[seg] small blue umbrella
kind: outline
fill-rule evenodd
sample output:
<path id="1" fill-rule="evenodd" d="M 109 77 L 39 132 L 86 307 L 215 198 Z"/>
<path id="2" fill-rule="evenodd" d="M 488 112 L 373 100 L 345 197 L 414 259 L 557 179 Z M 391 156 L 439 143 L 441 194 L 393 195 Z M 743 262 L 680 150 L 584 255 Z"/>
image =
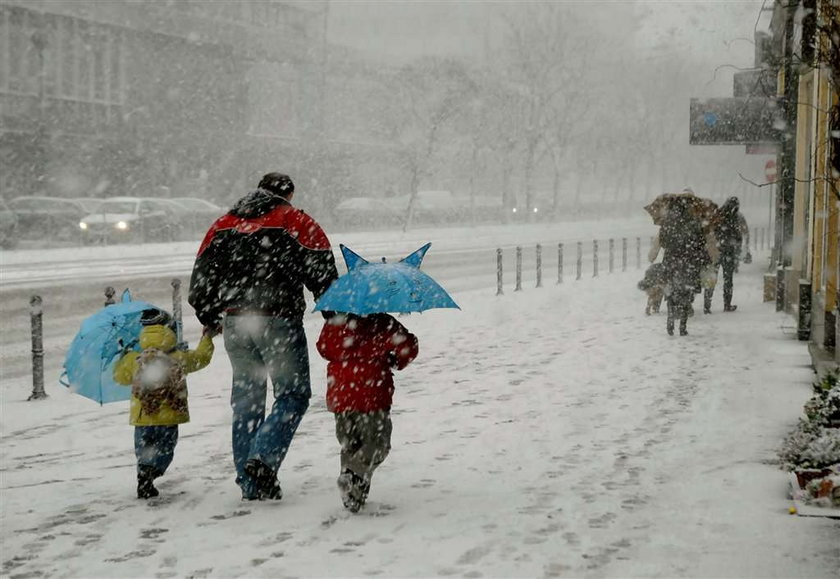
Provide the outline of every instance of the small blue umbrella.
<path id="1" fill-rule="evenodd" d="M 340 246 L 348 269 L 347 273 L 335 281 L 314 306 L 316 311 L 334 311 L 364 315 L 374 313 L 403 313 L 418 312 L 438 308 L 460 308 L 449 295 L 434 279 L 419 269 L 423 258 L 432 243 L 428 243 L 397 263 L 370 263 L 344 245 Z"/>
<path id="2" fill-rule="evenodd" d="M 140 319 L 142 311 L 150 309 L 163 311 L 155 305 L 141 301 L 132 301 L 129 290 L 124 290 L 121 302 L 108 306 L 84 320 L 66 355 L 61 383 L 69 388 L 74 392 L 100 403 L 128 400 L 132 390 L 113 381 L 113 369 L 121 353 L 127 349 L 136 349 L 141 329 Z"/>

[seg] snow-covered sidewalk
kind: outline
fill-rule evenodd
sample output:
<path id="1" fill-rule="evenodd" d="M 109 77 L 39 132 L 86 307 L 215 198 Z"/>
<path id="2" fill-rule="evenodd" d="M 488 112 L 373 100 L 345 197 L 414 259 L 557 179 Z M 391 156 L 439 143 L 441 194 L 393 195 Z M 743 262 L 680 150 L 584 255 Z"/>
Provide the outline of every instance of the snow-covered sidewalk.
<path id="1" fill-rule="evenodd" d="M 724 314 L 717 294 L 714 315 L 691 318 L 688 338 L 666 336 L 664 315 L 644 317 L 644 294 L 635 288 L 641 272 L 608 275 L 497 296 L 492 289 L 455 294 L 464 311 L 435 311 L 402 319 L 420 337 L 421 355 L 415 364 L 396 376 L 393 452 L 374 478 L 370 503 L 355 516 L 342 510 L 334 482 L 339 468 L 332 416 L 323 407 L 325 365 L 311 349 L 314 399 L 280 474 L 286 496 L 279 503 L 241 503 L 230 459 L 229 363 L 221 345 L 210 368 L 190 377 L 192 423 L 183 426 L 173 468 L 159 483 L 162 497 L 145 503 L 134 498 L 132 435 L 125 405 L 99 406 L 52 386 L 46 402 L 25 402 L 26 383 L 2 385 L 2 574 L 11 577 L 160 577 L 396 576 L 533 577 L 542 576 L 837 577 L 840 570 L 840 522 L 788 515 L 787 476 L 773 464 L 776 446 L 800 414 L 813 378 L 805 345 L 796 341 L 792 320 L 761 301 L 761 259 L 735 277 L 736 313 Z M 315 319 L 308 326 L 311 347 L 319 329 Z"/>

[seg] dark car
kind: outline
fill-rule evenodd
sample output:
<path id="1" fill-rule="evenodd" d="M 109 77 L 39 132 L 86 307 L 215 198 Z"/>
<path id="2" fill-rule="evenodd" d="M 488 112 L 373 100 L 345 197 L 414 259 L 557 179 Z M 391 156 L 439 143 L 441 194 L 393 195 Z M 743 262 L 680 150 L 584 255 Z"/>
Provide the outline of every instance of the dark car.
<path id="1" fill-rule="evenodd" d="M 85 216 L 78 224 L 85 243 L 157 242 L 172 241 L 176 239 L 178 228 L 177 219 L 172 209 L 164 200 L 148 198 L 126 197 L 115 197 L 104 200 L 95 212 Z"/>
<path id="2" fill-rule="evenodd" d="M 170 200 L 186 210 L 186 220 L 185 227 L 190 233 L 191 237 L 195 238 L 203 236 L 212 223 L 226 212 L 223 208 L 203 199 L 190 197 L 177 197 Z"/>
<path id="3" fill-rule="evenodd" d="M 4 201 L 0 200 L 0 247 L 6 249 L 10 249 L 16 246 L 18 239 L 18 218 L 14 212 Z"/>
<path id="4" fill-rule="evenodd" d="M 23 238 L 55 240 L 78 241 L 79 221 L 86 213 L 82 205 L 75 200 L 42 196 L 16 197 L 10 201 L 9 205 L 16 215 L 18 220 L 19 236 Z"/>

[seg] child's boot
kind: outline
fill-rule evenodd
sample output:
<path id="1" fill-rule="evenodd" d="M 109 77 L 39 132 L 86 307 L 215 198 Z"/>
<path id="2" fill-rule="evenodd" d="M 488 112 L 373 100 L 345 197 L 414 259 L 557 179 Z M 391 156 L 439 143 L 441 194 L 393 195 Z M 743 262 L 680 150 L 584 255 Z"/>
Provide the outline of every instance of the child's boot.
<path id="1" fill-rule="evenodd" d="M 339 476 L 337 480 L 337 484 L 339 488 L 343 505 L 349 510 L 354 513 L 358 512 L 363 505 L 366 497 L 364 490 L 358 483 L 363 479 L 348 469 L 345 469 Z"/>
<path id="2" fill-rule="evenodd" d="M 137 497 L 140 499 L 147 499 L 155 497 L 159 495 L 159 492 L 153 484 L 154 479 L 159 475 L 158 469 L 145 465 L 140 465 L 138 468 L 137 481 Z"/>

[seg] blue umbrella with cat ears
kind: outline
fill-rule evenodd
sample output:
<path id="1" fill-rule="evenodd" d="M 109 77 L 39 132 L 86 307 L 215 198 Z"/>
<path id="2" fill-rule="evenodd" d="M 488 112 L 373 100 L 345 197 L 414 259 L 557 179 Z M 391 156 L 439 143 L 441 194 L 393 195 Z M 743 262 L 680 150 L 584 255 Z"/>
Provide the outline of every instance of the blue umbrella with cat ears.
<path id="1" fill-rule="evenodd" d="M 398 262 L 390 264 L 384 260 L 380 263 L 371 263 L 345 246 L 340 246 L 348 272 L 335 281 L 316 303 L 314 311 L 333 311 L 365 315 L 375 313 L 408 313 L 440 308 L 460 308 L 451 297 L 431 276 L 420 270 L 420 265 L 432 243 L 428 243 Z"/>
<path id="2" fill-rule="evenodd" d="M 113 378 L 113 369 L 121 354 L 128 349 L 137 349 L 138 338 L 142 327 L 140 320 L 144 310 L 164 311 L 151 303 L 132 300 L 130 292 L 125 289 L 120 302 L 108 306 L 84 320 L 67 353 L 64 364 L 64 372 L 58 381 L 76 393 L 100 403 L 100 404 L 128 400 L 131 394 L 131 388 L 116 383 Z"/>

